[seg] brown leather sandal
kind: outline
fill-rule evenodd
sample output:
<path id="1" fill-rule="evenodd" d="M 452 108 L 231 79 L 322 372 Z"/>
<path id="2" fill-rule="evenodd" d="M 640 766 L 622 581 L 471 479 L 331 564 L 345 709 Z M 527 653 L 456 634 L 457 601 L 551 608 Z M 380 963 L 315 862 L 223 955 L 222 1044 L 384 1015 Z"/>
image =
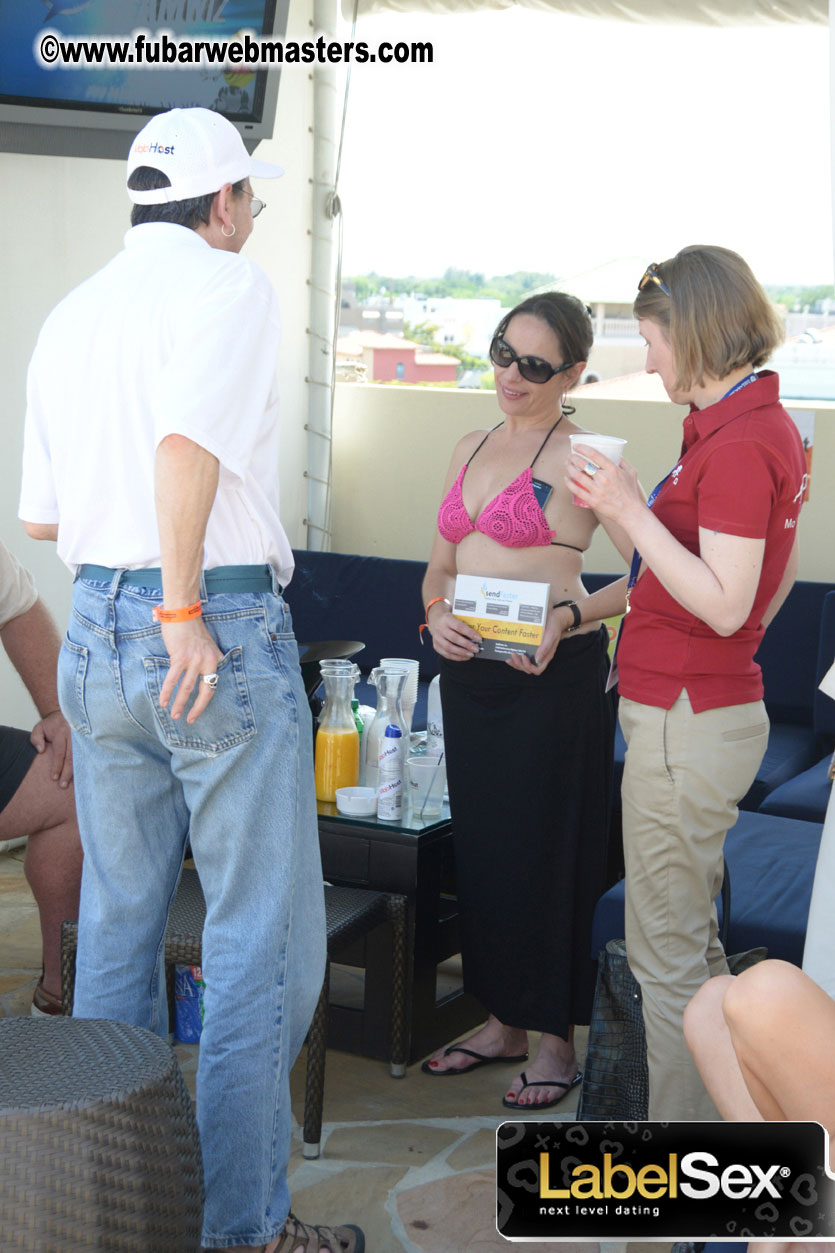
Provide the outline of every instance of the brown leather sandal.
<path id="1" fill-rule="evenodd" d="M 30 1011 L 31 1016 L 38 1017 L 59 1016 L 63 1014 L 63 1010 L 61 997 L 47 991 L 40 980 L 36 986 Z"/>
<path id="2" fill-rule="evenodd" d="M 306 1253 L 364 1253 L 365 1247 L 364 1234 L 360 1228 L 352 1224 L 336 1227 L 308 1225 L 297 1219 L 291 1212 L 288 1216 L 284 1230 L 275 1249 L 275 1253 L 295 1253 L 298 1249 Z"/>

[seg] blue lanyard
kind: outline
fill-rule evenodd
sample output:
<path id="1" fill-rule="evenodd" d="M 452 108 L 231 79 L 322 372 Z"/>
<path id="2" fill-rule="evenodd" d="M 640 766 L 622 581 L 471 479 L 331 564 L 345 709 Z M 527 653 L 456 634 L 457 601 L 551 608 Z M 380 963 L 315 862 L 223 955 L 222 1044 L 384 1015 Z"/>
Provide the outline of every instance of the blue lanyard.
<path id="1" fill-rule="evenodd" d="M 732 387 L 721 397 L 719 402 L 713 403 L 721 403 L 722 400 L 726 399 L 750 384 L 758 380 L 759 376 L 758 372 L 753 372 Z"/>
<path id="2" fill-rule="evenodd" d="M 630 609 L 630 596 L 637 580 L 642 558 L 636 547 L 633 552 L 628 584 L 626 591 L 626 614 Z M 656 486 L 651 493 L 647 501 L 647 507 L 651 510 L 663 486 L 669 478 L 672 472 L 670 470 Z"/>

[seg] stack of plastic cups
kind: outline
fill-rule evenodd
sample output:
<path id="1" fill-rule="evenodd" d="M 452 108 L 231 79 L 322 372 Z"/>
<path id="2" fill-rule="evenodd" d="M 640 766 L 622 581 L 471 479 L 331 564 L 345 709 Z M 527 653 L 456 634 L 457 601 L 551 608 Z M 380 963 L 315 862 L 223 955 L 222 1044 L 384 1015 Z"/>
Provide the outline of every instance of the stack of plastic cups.
<path id="1" fill-rule="evenodd" d="M 418 693 L 419 660 L 396 658 L 383 658 L 380 662 L 381 669 L 405 670 L 408 676 L 401 698 L 401 705 L 404 721 L 410 733 L 412 728 L 412 721 Z"/>

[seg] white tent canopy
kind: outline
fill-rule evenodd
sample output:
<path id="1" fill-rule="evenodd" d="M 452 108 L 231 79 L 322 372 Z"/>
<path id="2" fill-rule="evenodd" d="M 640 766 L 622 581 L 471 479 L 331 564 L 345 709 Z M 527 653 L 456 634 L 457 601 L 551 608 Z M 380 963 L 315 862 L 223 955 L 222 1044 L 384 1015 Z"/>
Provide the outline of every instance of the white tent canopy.
<path id="1" fill-rule="evenodd" d="M 694 24 L 724 26 L 755 25 L 768 23 L 825 24 L 828 19 L 828 0 L 357 0 L 358 15 L 388 12 L 464 13 L 468 11 L 501 10 L 519 6 L 542 11 L 551 11 L 578 16 L 644 23 Z M 343 12 L 348 19 L 354 14 L 355 0 L 343 0 Z"/>
<path id="2" fill-rule="evenodd" d="M 829 25 L 831 78 L 830 97 L 831 139 L 830 154 L 833 213 L 833 251 L 835 251 L 835 0 L 341 0 L 343 14 L 349 19 L 366 15 L 389 13 L 459 14 L 507 10 L 516 7 L 593 19 L 618 20 L 639 24 L 694 25 L 725 27 L 758 26 L 791 23 L 797 25 Z"/>

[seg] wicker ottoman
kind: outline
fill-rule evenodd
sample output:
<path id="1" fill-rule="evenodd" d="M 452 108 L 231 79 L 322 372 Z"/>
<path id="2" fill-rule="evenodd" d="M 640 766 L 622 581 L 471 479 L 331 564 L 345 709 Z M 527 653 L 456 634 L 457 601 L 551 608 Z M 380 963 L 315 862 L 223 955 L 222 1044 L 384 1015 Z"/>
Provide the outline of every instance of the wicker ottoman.
<path id="1" fill-rule="evenodd" d="M 3 1253 L 86 1253 L 91 1250 L 124 1250 L 133 1253 L 182 1253 L 200 1249 L 203 1192 L 201 1155 L 192 1105 L 172 1050 L 165 1042 L 143 1029 L 101 1020 L 12 1018 L 0 1021 L 0 1225 Z"/>

